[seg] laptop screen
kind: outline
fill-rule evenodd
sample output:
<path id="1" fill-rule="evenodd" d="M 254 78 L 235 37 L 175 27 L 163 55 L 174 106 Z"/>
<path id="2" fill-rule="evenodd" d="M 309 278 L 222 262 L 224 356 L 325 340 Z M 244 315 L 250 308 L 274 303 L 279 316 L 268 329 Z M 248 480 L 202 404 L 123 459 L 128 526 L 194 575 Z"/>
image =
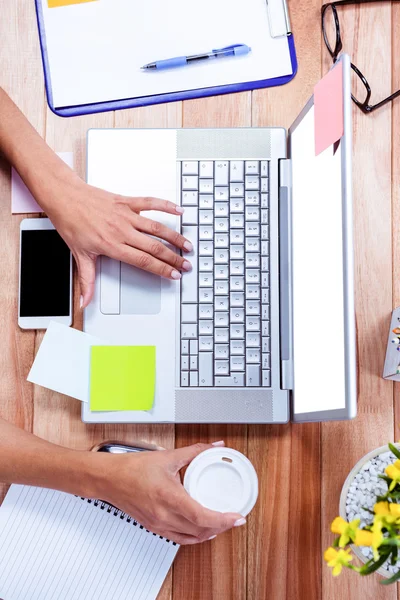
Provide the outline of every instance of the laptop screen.
<path id="1" fill-rule="evenodd" d="M 315 157 L 314 126 L 314 105 L 308 111 L 291 132 L 291 150 L 293 181 L 293 327 L 294 361 L 294 415 L 305 413 L 316 413 L 346 409 L 346 337 L 345 298 L 344 234 L 342 202 L 342 151 L 341 144 L 335 153 L 332 147 Z"/>

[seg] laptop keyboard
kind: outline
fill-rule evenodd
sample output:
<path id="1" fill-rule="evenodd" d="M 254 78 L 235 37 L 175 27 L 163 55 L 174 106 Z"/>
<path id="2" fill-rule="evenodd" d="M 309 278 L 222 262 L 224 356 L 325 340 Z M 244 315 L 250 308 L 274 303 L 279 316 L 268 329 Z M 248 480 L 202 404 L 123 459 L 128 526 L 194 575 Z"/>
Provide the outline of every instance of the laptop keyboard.
<path id="1" fill-rule="evenodd" d="M 193 270 L 183 275 L 181 282 L 181 333 L 180 380 L 182 387 L 271 387 L 269 264 L 269 161 L 236 161 L 219 160 L 215 161 L 181 161 L 181 205 L 186 208 L 182 219 L 182 234 L 194 244 Z"/>

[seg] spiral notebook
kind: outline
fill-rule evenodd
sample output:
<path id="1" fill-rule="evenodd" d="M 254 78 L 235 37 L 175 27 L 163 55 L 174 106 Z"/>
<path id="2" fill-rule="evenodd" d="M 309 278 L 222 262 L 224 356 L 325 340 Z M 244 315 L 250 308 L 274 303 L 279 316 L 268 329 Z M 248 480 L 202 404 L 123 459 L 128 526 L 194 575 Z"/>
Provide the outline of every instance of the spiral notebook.
<path id="1" fill-rule="evenodd" d="M 146 530 L 126 514 L 101 501 L 84 499 L 60 492 L 27 486 L 12 485 L 0 509 L 0 599 L 8 600 L 111 600 L 152 600 L 156 598 L 178 550 L 178 545 Z"/>

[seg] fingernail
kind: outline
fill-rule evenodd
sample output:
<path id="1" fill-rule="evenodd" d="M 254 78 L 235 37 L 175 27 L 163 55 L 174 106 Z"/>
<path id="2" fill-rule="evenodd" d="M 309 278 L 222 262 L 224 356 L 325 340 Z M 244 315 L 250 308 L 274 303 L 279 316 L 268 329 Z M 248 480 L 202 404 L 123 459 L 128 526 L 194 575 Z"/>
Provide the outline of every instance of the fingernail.
<path id="1" fill-rule="evenodd" d="M 216 441 L 218 442 L 214 442 L 213 441 L 212 446 L 225 446 L 225 442 L 223 441 Z"/>
<path id="2" fill-rule="evenodd" d="M 181 279 L 181 275 L 178 271 L 174 270 L 173 270 L 171 274 L 171 278 L 175 280 L 177 280 Z"/>
<path id="3" fill-rule="evenodd" d="M 185 241 L 184 245 L 183 243 L 183 248 L 187 251 L 189 252 L 193 250 L 193 246 L 191 242 L 187 241 Z"/>
<path id="4" fill-rule="evenodd" d="M 83 305 L 83 296 L 80 296 L 80 303 L 79 305 L 81 309 Z"/>
<path id="5" fill-rule="evenodd" d="M 185 271 L 190 271 L 192 268 L 192 266 L 190 262 L 185 260 L 182 265 L 182 269 Z"/>
<path id="6" fill-rule="evenodd" d="M 217 536 L 215 535 L 214 536 L 210 536 L 212 537 L 208 538 L 207 542 L 208 541 L 215 539 Z"/>
<path id="7" fill-rule="evenodd" d="M 243 525 L 246 524 L 246 520 L 245 518 L 241 518 L 239 519 L 234 523 L 234 527 L 238 527 Z"/>
<path id="8" fill-rule="evenodd" d="M 184 213 L 184 208 L 179 206 L 176 206 L 176 209 L 175 209 L 177 213 L 182 214 Z"/>

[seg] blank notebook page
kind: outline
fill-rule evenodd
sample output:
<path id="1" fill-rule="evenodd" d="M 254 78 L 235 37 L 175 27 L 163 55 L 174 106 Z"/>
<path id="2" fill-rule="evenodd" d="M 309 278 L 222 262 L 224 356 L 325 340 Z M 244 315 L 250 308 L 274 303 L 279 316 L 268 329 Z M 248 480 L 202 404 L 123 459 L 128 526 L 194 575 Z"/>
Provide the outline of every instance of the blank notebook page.
<path id="1" fill-rule="evenodd" d="M 178 546 L 143 529 L 132 520 L 120 517 L 122 513 L 113 508 L 107 511 L 108 505 L 102 510 L 100 505 L 65 493 L 33 487 L 12 485 L 0 510 L 0 597 L 4 600 L 108 600 L 155 600 L 178 550 Z"/>

